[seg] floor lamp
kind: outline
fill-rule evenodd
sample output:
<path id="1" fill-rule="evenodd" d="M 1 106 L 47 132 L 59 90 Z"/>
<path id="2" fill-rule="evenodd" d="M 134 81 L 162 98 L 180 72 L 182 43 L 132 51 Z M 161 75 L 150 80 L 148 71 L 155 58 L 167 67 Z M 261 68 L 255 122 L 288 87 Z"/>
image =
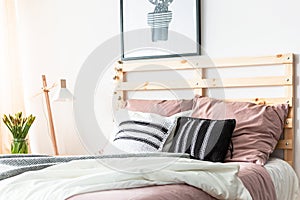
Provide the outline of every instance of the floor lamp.
<path id="1" fill-rule="evenodd" d="M 59 155 L 56 138 L 54 126 L 52 113 L 49 95 L 50 90 L 47 86 L 46 76 L 44 75 L 42 75 L 43 86 L 43 90 L 45 98 L 48 116 L 48 118 L 50 134 L 51 139 L 54 152 L 55 155 Z M 61 79 L 60 82 L 60 89 L 59 89 L 54 97 L 54 101 L 69 101 L 73 99 L 73 97 L 72 95 L 66 87 L 66 81 L 65 79 Z"/>

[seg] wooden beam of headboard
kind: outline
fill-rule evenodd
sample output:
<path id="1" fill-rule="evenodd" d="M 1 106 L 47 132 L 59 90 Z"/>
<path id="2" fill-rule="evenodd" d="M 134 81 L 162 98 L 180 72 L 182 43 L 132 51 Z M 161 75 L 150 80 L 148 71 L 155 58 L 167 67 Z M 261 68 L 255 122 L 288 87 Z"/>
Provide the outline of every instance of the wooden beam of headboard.
<path id="1" fill-rule="evenodd" d="M 115 98 L 117 102 L 116 109 L 122 107 L 127 97 L 127 93 L 131 91 L 182 90 L 193 90 L 195 94 L 200 94 L 204 97 L 207 89 L 218 88 L 246 88 L 283 87 L 285 92 L 283 96 L 274 98 L 264 97 L 259 97 L 228 99 L 224 99 L 227 101 L 245 101 L 260 104 L 270 105 L 284 103 L 289 104 L 289 113 L 285 123 L 285 126 L 282 138 L 276 148 L 284 151 L 284 159 L 293 166 L 294 162 L 294 102 L 294 60 L 292 52 L 287 54 L 279 54 L 271 56 L 230 58 L 220 59 L 211 59 L 206 56 L 192 57 L 188 59 L 176 60 L 163 59 L 136 61 L 120 61 L 115 65 L 116 75 L 114 78 L 116 82 Z M 212 69 L 254 67 L 259 67 L 272 66 L 279 65 L 284 67 L 285 74 L 278 76 L 265 76 L 226 78 L 205 78 L 206 70 Z M 126 81 L 127 73 L 138 72 L 145 73 L 153 71 L 173 71 L 175 70 L 192 70 L 196 71 L 194 78 L 182 81 L 174 80 L 164 80 L 158 81 L 148 80 L 139 82 L 137 81 Z"/>
<path id="2" fill-rule="evenodd" d="M 120 82 L 117 86 L 117 90 L 137 91 L 140 90 L 162 90 L 171 89 L 175 90 L 184 89 L 189 89 L 212 88 L 224 88 L 257 87 L 280 86 L 292 86 L 292 77 L 288 76 L 271 76 L 267 77 L 258 77 L 244 78 L 246 77 L 241 78 L 215 79 L 217 78 L 209 79 L 193 79 L 182 81 L 171 80 L 167 81 L 151 82 L 145 81 L 147 82 Z"/>
<path id="3" fill-rule="evenodd" d="M 207 56 L 203 57 L 190 57 L 189 60 L 171 60 L 157 59 L 137 61 L 125 61 L 127 62 L 119 61 L 116 65 L 122 65 L 123 72 L 127 72 L 150 71 L 157 71 L 166 70 L 166 68 L 161 66 L 168 66 L 169 70 L 185 70 L 199 68 L 219 68 L 251 66 L 263 66 L 268 65 L 289 64 L 293 64 L 293 56 L 292 52 L 287 54 L 278 54 L 273 56 L 251 57 L 224 58 L 218 59 L 211 59 Z"/>

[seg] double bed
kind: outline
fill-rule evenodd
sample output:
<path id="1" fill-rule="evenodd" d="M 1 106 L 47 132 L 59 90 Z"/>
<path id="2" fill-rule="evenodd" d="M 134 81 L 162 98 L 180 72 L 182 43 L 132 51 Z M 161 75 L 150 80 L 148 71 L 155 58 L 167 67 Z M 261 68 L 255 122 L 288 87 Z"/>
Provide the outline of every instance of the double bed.
<path id="1" fill-rule="evenodd" d="M 0 199 L 65 199 L 74 200 L 97 199 L 133 199 L 137 200 L 158 199 L 278 199 L 299 199 L 299 181 L 294 170 L 294 61 L 293 54 L 279 54 L 274 56 L 221 59 L 210 59 L 204 56 L 192 57 L 188 60 L 168 59 L 137 61 L 119 61 L 116 65 L 116 89 L 114 94 L 115 110 L 115 120 L 119 130 L 113 135 L 112 148 L 103 155 L 60 157 L 43 156 L 19 158 L 14 156 L 0 158 Z M 131 98 L 139 92 L 143 98 L 147 93 L 155 97 L 169 91 L 175 98 L 169 100 L 164 97 L 141 99 Z M 176 73 L 180 79 L 172 80 L 165 76 L 158 76 L 154 73 Z M 283 93 L 272 96 L 266 94 L 273 92 L 274 87 Z M 256 70 L 262 70 L 263 77 L 254 75 Z M 193 94 L 191 98 L 180 97 L 181 94 Z M 141 79 L 132 80 L 131 74 L 138 75 Z M 233 93 L 238 94 L 242 97 L 230 97 Z"/>

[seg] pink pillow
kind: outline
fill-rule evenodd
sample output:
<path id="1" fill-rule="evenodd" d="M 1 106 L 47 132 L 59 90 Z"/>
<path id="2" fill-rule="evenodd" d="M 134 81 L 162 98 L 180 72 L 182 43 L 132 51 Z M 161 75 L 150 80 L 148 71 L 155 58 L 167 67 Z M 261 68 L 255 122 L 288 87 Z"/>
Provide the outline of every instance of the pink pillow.
<path id="1" fill-rule="evenodd" d="M 258 105 L 253 103 L 243 102 L 225 102 L 221 100 L 212 99 L 207 97 L 196 96 L 194 99 L 192 117 L 214 119 L 229 119 L 231 118 L 236 119 L 236 127 L 234 130 L 232 138 L 233 146 L 233 157 L 231 158 L 228 152 L 224 162 L 234 161 L 251 162 L 258 164 L 264 165 L 268 159 L 270 155 L 274 150 L 283 131 L 285 119 L 288 113 L 288 104 L 281 104 L 272 106 L 262 105 Z"/>
<path id="2" fill-rule="evenodd" d="M 187 100 L 148 100 L 134 99 L 130 99 L 126 101 L 125 109 L 132 111 L 142 112 L 160 114 L 158 115 L 165 116 L 171 116 L 177 113 L 179 113 L 185 111 L 191 110 L 193 105 L 193 99 Z"/>

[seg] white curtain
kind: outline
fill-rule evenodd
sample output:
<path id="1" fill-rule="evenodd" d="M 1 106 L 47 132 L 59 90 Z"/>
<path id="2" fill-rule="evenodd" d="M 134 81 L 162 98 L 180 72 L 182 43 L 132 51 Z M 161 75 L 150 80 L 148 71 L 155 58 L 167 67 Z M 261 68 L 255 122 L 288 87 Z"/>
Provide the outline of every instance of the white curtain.
<path id="1" fill-rule="evenodd" d="M 0 0 L 0 113 L 1 117 L 0 128 L 0 153 L 10 153 L 10 146 L 11 134 L 5 126 L 2 120 L 3 114 L 10 114 L 21 111 L 24 111 L 24 104 L 21 74 L 21 68 L 18 53 L 17 20 L 15 3 L 15 0 Z"/>

